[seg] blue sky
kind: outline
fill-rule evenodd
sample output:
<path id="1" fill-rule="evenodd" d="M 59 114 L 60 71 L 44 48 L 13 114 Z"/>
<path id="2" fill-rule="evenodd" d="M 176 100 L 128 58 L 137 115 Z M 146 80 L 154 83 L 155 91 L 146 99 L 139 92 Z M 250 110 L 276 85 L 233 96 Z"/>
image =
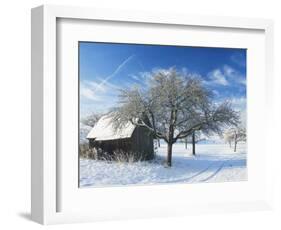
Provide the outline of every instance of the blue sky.
<path id="1" fill-rule="evenodd" d="M 219 102 L 226 100 L 231 100 L 235 108 L 245 114 L 246 104 L 246 49 L 192 47 L 152 45 L 120 44 L 109 43 L 79 42 L 80 88 L 80 113 L 81 117 L 89 115 L 93 112 L 100 113 L 106 112 L 117 103 L 118 89 L 131 86 L 137 84 L 144 87 L 150 72 L 156 69 L 162 69 L 174 67 L 180 71 L 187 72 L 200 76 L 203 80 L 204 84 L 213 91 L 215 100 Z"/>

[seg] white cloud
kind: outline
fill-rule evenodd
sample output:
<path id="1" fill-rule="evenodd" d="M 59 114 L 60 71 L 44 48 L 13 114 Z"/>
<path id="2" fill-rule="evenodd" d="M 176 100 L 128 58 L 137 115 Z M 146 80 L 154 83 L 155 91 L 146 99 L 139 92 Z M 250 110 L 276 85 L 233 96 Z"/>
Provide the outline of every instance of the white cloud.
<path id="1" fill-rule="evenodd" d="M 235 63 L 240 66 L 243 67 L 247 66 L 246 65 L 246 60 L 245 56 L 240 53 L 234 53 L 236 54 L 232 55 L 230 59 Z"/>
<path id="2" fill-rule="evenodd" d="M 230 66 L 226 65 L 225 65 L 221 68 L 219 68 L 212 71 L 207 75 L 211 82 L 209 82 L 209 83 L 221 85 L 226 86 L 230 84 L 230 82 L 235 83 L 246 85 L 246 79 L 244 75 Z"/>
<path id="3" fill-rule="evenodd" d="M 237 82 L 246 86 L 247 83 L 246 78 L 241 78 L 237 79 Z"/>
<path id="4" fill-rule="evenodd" d="M 132 78 L 136 81 L 142 81 L 142 80 L 140 76 L 131 74 L 130 77 Z"/>
<path id="5" fill-rule="evenodd" d="M 225 74 L 219 69 L 216 69 L 214 70 L 208 74 L 208 76 L 212 82 L 212 83 L 225 86 L 229 84 L 229 83 L 226 78 Z"/>
<path id="6" fill-rule="evenodd" d="M 223 67 L 225 75 L 233 81 L 237 82 L 235 83 L 246 85 L 246 77 L 238 71 L 231 67 L 227 65 L 226 65 Z"/>
<path id="7" fill-rule="evenodd" d="M 239 97 L 235 98 L 231 98 L 230 100 L 234 108 L 234 109 L 241 110 L 246 108 L 246 101 L 247 103 L 246 97 Z"/>
<path id="8" fill-rule="evenodd" d="M 111 74 L 104 78 L 97 77 L 92 81 L 80 81 L 80 109 L 83 114 L 87 112 L 95 110 L 98 111 L 105 111 L 114 105 L 118 99 L 117 94 L 120 87 L 109 82 L 109 80 L 119 73 L 136 55 L 132 55 L 127 58 L 120 64 L 117 67 Z"/>
<path id="9" fill-rule="evenodd" d="M 103 85 L 98 82 L 92 81 L 86 81 L 85 80 L 84 85 L 87 84 L 88 86 L 89 87 L 95 91 L 101 92 L 105 92 L 107 87 L 105 86 L 107 85 Z"/>
<path id="10" fill-rule="evenodd" d="M 93 101 L 102 101 L 106 98 L 114 94 L 114 93 L 121 88 L 113 84 L 106 82 L 105 81 L 102 85 L 101 82 L 102 81 L 82 81 L 80 84 L 80 93 L 81 99 L 85 99 Z"/>
<path id="11" fill-rule="evenodd" d="M 236 73 L 236 71 L 231 67 L 227 65 L 224 65 L 223 67 L 223 71 L 225 75 L 231 77 L 235 75 Z"/>
<path id="12" fill-rule="evenodd" d="M 80 84 L 80 116 L 83 117 L 92 113 L 106 113 L 110 109 L 117 103 L 118 99 L 118 93 L 119 87 L 113 84 L 111 84 L 107 82 L 101 85 L 101 80 L 96 79 L 98 80 L 94 81 L 82 81 Z"/>
<path id="13" fill-rule="evenodd" d="M 219 96 L 221 94 L 216 90 L 212 90 L 212 92 L 215 96 Z"/>
<path id="14" fill-rule="evenodd" d="M 131 74 L 130 76 L 138 86 L 139 84 L 143 86 L 143 87 L 147 87 L 149 84 L 149 80 L 150 82 L 151 76 L 152 76 L 150 72 L 140 72 L 136 74 Z"/>
<path id="15" fill-rule="evenodd" d="M 91 89 L 93 88 L 88 87 L 84 84 L 81 83 L 80 86 L 80 94 L 81 98 L 85 98 L 91 100 L 95 100 L 93 101 L 97 100 L 97 96 L 96 95 L 95 90 Z"/>

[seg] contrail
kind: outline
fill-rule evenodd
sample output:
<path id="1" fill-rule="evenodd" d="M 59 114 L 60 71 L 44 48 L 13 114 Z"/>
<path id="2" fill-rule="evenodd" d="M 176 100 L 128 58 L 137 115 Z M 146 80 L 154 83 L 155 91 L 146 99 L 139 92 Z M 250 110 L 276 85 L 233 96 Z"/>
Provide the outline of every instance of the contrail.
<path id="1" fill-rule="evenodd" d="M 135 57 L 135 54 L 134 54 L 130 56 L 125 60 L 116 68 L 114 72 L 105 78 L 98 86 L 101 87 L 110 79 L 116 75 L 129 61 Z"/>

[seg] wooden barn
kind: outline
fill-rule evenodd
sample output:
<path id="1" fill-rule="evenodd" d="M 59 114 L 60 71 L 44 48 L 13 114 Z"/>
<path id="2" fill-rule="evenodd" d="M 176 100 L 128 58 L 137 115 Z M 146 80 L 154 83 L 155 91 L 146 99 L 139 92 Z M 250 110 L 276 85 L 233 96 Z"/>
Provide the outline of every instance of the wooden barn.
<path id="1" fill-rule="evenodd" d="M 95 148 L 99 154 L 104 155 L 104 154 L 111 155 L 117 152 L 127 154 L 133 154 L 136 156 L 140 156 L 141 160 L 148 160 L 153 159 L 154 155 L 154 151 L 153 136 L 145 127 L 140 127 L 136 126 L 129 122 L 120 128 L 116 129 L 114 125 L 110 116 L 106 115 L 100 118 L 96 124 L 91 130 L 87 136 L 89 143 L 90 148 Z"/>

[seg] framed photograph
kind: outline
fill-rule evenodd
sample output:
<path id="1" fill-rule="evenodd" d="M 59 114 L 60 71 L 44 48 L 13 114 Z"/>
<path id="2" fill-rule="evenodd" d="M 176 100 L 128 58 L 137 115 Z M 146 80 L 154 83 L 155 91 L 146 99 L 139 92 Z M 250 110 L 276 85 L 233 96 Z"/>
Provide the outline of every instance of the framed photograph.
<path id="1" fill-rule="evenodd" d="M 95 9 L 57 6 L 42 6 L 32 9 L 32 213 L 32 219 L 43 224 L 180 215 L 211 212 L 263 210 L 271 208 L 272 188 L 271 165 L 272 157 L 271 137 L 273 128 L 272 119 L 274 100 L 272 91 L 273 77 L 273 22 L 265 19 L 248 19 L 224 17 L 206 17 L 138 12 L 104 11 Z"/>

